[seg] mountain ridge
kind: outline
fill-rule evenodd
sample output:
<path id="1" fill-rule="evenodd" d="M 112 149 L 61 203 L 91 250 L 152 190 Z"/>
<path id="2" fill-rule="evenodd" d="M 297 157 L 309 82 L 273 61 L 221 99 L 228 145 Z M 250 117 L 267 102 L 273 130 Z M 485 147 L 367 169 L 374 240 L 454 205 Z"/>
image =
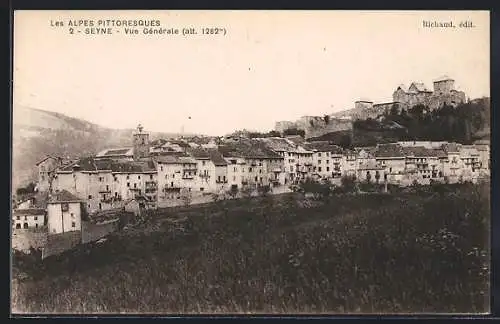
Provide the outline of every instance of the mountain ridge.
<path id="1" fill-rule="evenodd" d="M 73 158 L 83 155 L 91 155 L 110 147 L 121 147 L 132 146 L 132 135 L 135 129 L 114 129 L 99 125 L 85 120 L 60 113 L 21 105 L 14 105 L 12 117 L 13 134 L 12 151 L 12 187 L 16 188 L 36 179 L 37 175 L 35 163 L 47 155 L 56 155 Z M 170 138 L 182 135 L 174 132 L 149 132 L 151 140 L 162 138 Z M 195 134 L 182 134 L 186 136 Z"/>

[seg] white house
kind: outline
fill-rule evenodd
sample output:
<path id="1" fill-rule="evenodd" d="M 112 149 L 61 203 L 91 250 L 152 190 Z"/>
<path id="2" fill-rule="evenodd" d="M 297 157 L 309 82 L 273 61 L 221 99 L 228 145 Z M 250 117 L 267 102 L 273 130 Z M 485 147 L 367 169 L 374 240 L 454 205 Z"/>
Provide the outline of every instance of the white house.
<path id="1" fill-rule="evenodd" d="M 47 207 L 47 221 L 49 234 L 55 234 L 73 231 L 81 231 L 82 200 L 77 197 L 66 190 L 63 190 L 50 195 Z"/>
<path id="2" fill-rule="evenodd" d="M 45 216 L 46 212 L 44 209 L 34 208 L 27 208 L 25 209 L 14 209 L 12 216 L 12 223 L 13 229 L 20 229 L 39 228 L 44 226 L 45 222 Z"/>

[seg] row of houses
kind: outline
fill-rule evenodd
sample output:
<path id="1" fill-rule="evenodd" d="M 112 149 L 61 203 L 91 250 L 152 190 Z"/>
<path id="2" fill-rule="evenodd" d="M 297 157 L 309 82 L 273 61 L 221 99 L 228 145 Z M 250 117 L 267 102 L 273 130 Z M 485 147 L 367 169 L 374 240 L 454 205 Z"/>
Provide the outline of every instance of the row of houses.
<path id="1" fill-rule="evenodd" d="M 92 157 L 87 157 L 57 169 L 51 175 L 50 191 L 55 192 L 65 190 L 85 201 L 85 206 L 90 213 L 116 208 L 118 203 L 131 199 L 138 199 L 145 208 L 155 208 L 169 202 L 181 199 L 183 194 L 198 196 L 247 187 L 269 186 L 273 188 L 285 187 L 308 178 L 321 179 L 340 182 L 341 177 L 351 175 L 362 181 L 380 181 L 407 186 L 415 181 L 425 184 L 432 180 L 455 182 L 462 180 L 474 181 L 481 177 L 489 176 L 489 144 L 464 145 L 444 142 L 400 142 L 346 150 L 327 142 L 308 142 L 299 137 L 282 138 L 278 137 L 253 139 L 236 137 L 226 139 L 214 147 L 182 145 L 176 150 L 133 159 Z"/>

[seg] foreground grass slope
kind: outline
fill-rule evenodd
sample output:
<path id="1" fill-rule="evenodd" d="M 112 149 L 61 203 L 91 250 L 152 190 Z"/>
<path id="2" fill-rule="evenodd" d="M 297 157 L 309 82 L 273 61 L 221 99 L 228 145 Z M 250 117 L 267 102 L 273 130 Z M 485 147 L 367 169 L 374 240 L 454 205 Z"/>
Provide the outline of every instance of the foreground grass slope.
<path id="1" fill-rule="evenodd" d="M 13 309 L 20 312 L 98 313 L 102 312 L 161 313 L 265 312 L 269 313 L 286 312 L 300 313 L 385 312 L 486 312 L 489 308 L 489 186 L 464 185 L 444 186 L 437 192 L 418 191 L 410 193 L 336 196 L 322 202 L 308 202 L 293 194 L 239 201 L 225 201 L 206 206 L 173 209 L 156 215 L 137 227 L 114 235 L 106 242 L 96 247 L 84 247 L 56 258 L 33 264 L 15 260 L 14 274 L 25 273 L 28 278 L 13 282 Z"/>

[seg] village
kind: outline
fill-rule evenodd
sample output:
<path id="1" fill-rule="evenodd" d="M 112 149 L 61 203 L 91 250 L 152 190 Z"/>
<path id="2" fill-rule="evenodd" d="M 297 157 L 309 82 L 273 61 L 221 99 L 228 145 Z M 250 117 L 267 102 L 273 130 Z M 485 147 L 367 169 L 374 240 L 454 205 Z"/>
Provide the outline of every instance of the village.
<path id="1" fill-rule="evenodd" d="M 148 211 L 177 206 L 186 206 L 228 199 L 257 196 L 261 194 L 281 194 L 290 192 L 306 180 L 340 187 L 344 178 L 350 178 L 359 183 L 374 183 L 401 187 L 439 183 L 476 182 L 490 177 L 490 147 L 488 141 L 477 141 L 470 145 L 441 141 L 400 141 L 368 147 L 343 148 L 330 142 L 310 139 L 311 127 L 307 121 L 302 123 L 276 122 L 275 137 L 250 137 L 237 133 L 220 137 L 181 136 L 177 138 L 150 140 L 150 134 L 139 124 L 132 136 L 130 146 L 109 148 L 90 156 L 71 159 L 48 155 L 37 163 L 38 177 L 33 193 L 16 198 L 12 216 L 13 248 L 25 252 L 41 249 L 43 257 L 66 250 L 78 244 L 95 241 L 118 229 L 120 219 L 124 214 L 138 216 Z M 456 105 L 465 101 L 465 94 L 455 91 L 453 79 L 442 77 L 434 82 L 434 92 L 428 90 L 423 84 L 413 83 L 407 92 L 400 85 L 394 93 L 394 102 L 378 108 L 361 106 L 358 100 L 349 118 L 355 119 L 379 116 L 388 111 L 391 104 L 404 102 L 408 105 L 423 104 L 433 106 L 447 104 Z M 284 134 L 287 126 L 307 130 L 305 137 Z M 409 98 L 402 99 L 402 92 Z M 347 123 L 344 115 L 342 123 Z"/>
<path id="2" fill-rule="evenodd" d="M 82 219 L 89 219 L 94 226 L 107 227 L 101 235 L 87 240 L 99 239 L 115 229 L 121 212 L 127 212 L 137 215 L 146 210 L 182 205 L 205 203 L 218 199 L 240 197 L 245 191 L 256 196 L 262 187 L 271 194 L 290 193 L 292 186 L 306 180 L 325 181 L 340 187 L 342 177 L 354 177 L 357 181 L 409 186 L 415 183 L 426 185 L 436 182 L 456 183 L 465 181 L 476 182 L 480 179 L 489 177 L 490 167 L 490 149 L 488 143 L 481 142 L 471 145 L 444 142 L 408 141 L 347 150 L 324 141 L 309 142 L 298 136 L 257 138 L 233 137 L 222 138 L 217 143 L 213 139 L 202 145 L 185 139 L 150 141 L 148 133 L 139 125 L 132 139 L 133 147 L 107 149 L 91 157 L 86 157 L 73 161 L 66 161 L 60 157 L 48 156 L 37 163 L 39 177 L 35 194 L 16 204 L 12 217 L 13 248 L 25 251 L 34 248 L 43 248 L 51 238 L 61 234 L 70 235 L 81 232 L 85 223 Z M 31 239 L 27 232 L 42 236 L 42 240 Z M 82 234 L 72 241 L 79 242 Z"/>

